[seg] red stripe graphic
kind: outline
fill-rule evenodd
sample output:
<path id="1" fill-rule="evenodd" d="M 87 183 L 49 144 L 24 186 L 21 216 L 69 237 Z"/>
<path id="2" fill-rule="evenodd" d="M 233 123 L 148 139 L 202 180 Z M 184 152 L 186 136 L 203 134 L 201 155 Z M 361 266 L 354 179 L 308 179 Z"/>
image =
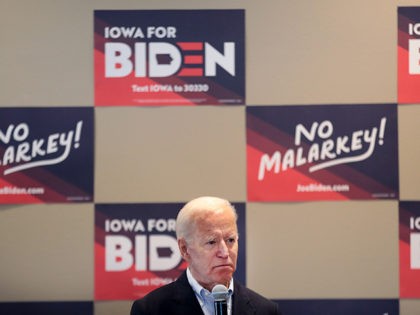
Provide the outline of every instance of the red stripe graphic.
<path id="1" fill-rule="evenodd" d="M 183 50 L 203 50 L 203 43 L 201 42 L 178 42 L 177 45 Z"/>
<path id="2" fill-rule="evenodd" d="M 184 56 L 184 64 L 203 64 L 203 56 L 199 55 L 192 55 L 188 56 Z"/>
<path id="3" fill-rule="evenodd" d="M 203 69 L 195 68 L 197 69 L 182 69 L 179 73 L 178 75 L 181 76 L 203 76 Z"/>

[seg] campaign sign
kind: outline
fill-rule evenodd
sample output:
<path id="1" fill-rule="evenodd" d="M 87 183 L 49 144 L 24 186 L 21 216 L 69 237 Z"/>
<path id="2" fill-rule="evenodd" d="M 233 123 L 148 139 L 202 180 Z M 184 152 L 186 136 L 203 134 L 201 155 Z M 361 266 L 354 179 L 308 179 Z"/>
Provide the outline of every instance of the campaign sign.
<path id="1" fill-rule="evenodd" d="M 73 107 L 43 108 L 0 108 L 0 204 L 19 204 L 61 202 L 88 202 L 93 200 L 93 107 Z"/>
<path id="2" fill-rule="evenodd" d="M 21 315 L 33 314 L 34 315 L 58 315 L 56 314 L 65 315 L 93 315 L 94 311 L 93 302 L 81 301 L 83 302 L 75 302 L 70 302 L 0 302 L 0 314 Z"/>
<path id="3" fill-rule="evenodd" d="M 94 15 L 95 106 L 111 106 L 115 105 L 130 106 L 190 105 L 208 104 L 217 105 L 241 105 L 245 103 L 245 10 L 95 10 Z"/>
<path id="4" fill-rule="evenodd" d="M 398 199 L 398 184 L 397 104 L 376 104 L 374 105 L 321 105 L 299 106 L 250 106 L 246 108 L 247 158 L 247 192 L 249 201 L 293 201 L 316 200 L 377 199 Z"/>
<path id="5" fill-rule="evenodd" d="M 132 300 L 140 298 L 156 288 L 176 280 L 187 267 L 186 262 L 182 259 L 178 247 L 175 230 L 176 217 L 183 204 L 177 203 L 142 203 L 138 204 L 96 204 L 95 209 L 95 300 Z M 234 203 L 238 216 L 238 227 L 240 238 L 239 244 L 238 265 L 235 278 L 245 284 L 245 203 Z"/>
<path id="6" fill-rule="evenodd" d="M 398 103 L 420 103 L 420 7 L 398 7 Z"/>
<path id="7" fill-rule="evenodd" d="M 399 245 L 400 267 L 400 296 L 403 298 L 420 298 L 420 201 L 400 201 L 399 206 Z"/>
<path id="8" fill-rule="evenodd" d="M 280 311 L 284 314 L 291 315 L 345 315 L 399 315 L 399 301 L 396 299 L 308 299 L 302 300 L 298 299 L 296 300 L 276 300 L 279 306 Z"/>

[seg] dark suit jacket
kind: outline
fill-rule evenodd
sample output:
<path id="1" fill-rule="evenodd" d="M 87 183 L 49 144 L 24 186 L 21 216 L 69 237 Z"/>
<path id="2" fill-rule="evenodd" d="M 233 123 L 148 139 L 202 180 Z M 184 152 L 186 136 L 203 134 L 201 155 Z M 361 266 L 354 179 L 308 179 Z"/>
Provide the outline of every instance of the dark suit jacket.
<path id="1" fill-rule="evenodd" d="M 159 288 L 151 292 L 143 298 L 135 301 L 132 306 L 130 315 L 203 315 L 203 312 L 195 295 L 193 290 L 189 284 L 185 271 L 177 280 L 169 284 Z M 265 298 L 264 297 L 234 281 L 234 290 L 232 311 L 233 315 L 280 315 L 277 304 Z"/>

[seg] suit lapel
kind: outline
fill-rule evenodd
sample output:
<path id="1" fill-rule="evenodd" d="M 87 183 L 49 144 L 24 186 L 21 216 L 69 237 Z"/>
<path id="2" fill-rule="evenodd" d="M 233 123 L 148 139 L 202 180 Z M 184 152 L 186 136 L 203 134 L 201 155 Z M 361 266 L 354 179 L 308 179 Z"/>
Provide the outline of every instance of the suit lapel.
<path id="1" fill-rule="evenodd" d="M 176 281 L 176 291 L 174 292 L 173 301 L 174 305 L 172 315 L 186 315 L 184 314 L 193 315 L 204 315 L 200 305 L 196 297 L 194 292 L 189 284 L 185 271 Z"/>
<path id="2" fill-rule="evenodd" d="M 235 281 L 234 284 L 233 305 L 233 312 L 232 310 L 233 315 L 255 315 L 256 313 L 256 309 L 249 297 L 246 291 L 242 285 Z"/>

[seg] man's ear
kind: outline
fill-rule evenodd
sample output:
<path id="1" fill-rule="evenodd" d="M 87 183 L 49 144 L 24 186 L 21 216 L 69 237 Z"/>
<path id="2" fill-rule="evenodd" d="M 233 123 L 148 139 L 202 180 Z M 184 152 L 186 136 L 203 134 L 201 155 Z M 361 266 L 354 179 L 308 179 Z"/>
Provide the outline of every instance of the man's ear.
<path id="1" fill-rule="evenodd" d="M 179 239 L 178 240 L 178 245 L 181 255 L 184 259 L 188 261 L 189 255 L 188 250 L 188 246 L 186 240 L 182 238 L 181 238 Z"/>

